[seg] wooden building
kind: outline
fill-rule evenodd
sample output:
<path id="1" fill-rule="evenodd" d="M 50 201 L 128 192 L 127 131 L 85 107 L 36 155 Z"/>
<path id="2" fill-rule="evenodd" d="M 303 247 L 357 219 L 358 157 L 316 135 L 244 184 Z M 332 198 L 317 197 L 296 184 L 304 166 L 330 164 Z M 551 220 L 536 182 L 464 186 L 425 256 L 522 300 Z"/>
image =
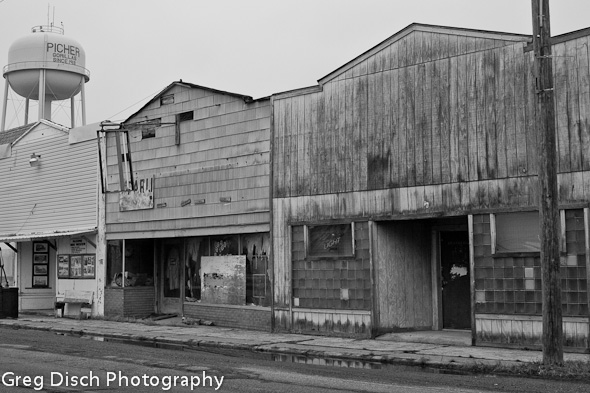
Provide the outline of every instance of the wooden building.
<path id="1" fill-rule="evenodd" d="M 539 346 L 541 338 L 541 288 L 538 218 L 536 100 L 531 36 L 446 27 L 412 24 L 319 80 L 319 85 L 272 95 L 272 181 L 274 281 L 274 330 L 369 337 L 385 332 L 419 329 L 469 329 L 475 344 Z M 590 79 L 587 29 L 553 38 L 559 194 L 562 240 L 561 278 L 565 342 L 569 349 L 588 350 L 589 199 L 590 195 Z"/>
<path id="2" fill-rule="evenodd" d="M 105 292 L 105 315 L 146 316 L 152 313 L 181 315 L 190 319 L 208 320 L 218 325 L 270 330 L 271 312 L 271 292 L 269 276 L 270 233 L 270 98 L 255 99 L 248 96 L 221 91 L 176 80 L 165 88 L 119 127 L 106 124 L 101 135 L 101 156 L 103 179 L 103 190 L 106 194 L 107 286 Z"/>
<path id="3" fill-rule="evenodd" d="M 104 284 L 103 277 L 104 252 L 98 227 L 100 205 L 97 197 L 98 179 L 96 124 L 70 129 L 47 120 L 40 120 L 35 123 L 0 132 L 0 242 L 4 243 L 3 250 L 10 248 L 16 253 L 17 266 L 14 272 L 14 285 L 18 287 L 19 310 L 53 310 L 56 299 L 64 298 L 66 291 L 93 293 L 92 315 L 101 315 L 103 306 L 101 295 Z M 66 314 L 79 316 L 80 304 L 71 304 L 65 308 Z"/>

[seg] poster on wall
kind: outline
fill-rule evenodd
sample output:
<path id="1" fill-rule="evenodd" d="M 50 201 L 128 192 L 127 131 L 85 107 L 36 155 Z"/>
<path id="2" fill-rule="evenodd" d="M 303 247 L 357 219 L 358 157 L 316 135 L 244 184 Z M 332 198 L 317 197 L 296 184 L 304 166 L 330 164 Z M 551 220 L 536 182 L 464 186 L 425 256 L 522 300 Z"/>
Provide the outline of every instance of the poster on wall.
<path id="1" fill-rule="evenodd" d="M 82 274 L 84 278 L 94 278 L 95 276 L 95 255 L 84 255 L 83 258 L 83 270 Z"/>
<path id="2" fill-rule="evenodd" d="M 81 278 L 82 276 L 82 256 L 80 255 L 71 255 L 70 258 L 70 278 Z"/>
<path id="3" fill-rule="evenodd" d="M 69 255 L 58 255 L 58 278 L 69 278 L 70 272 L 70 262 Z"/>
<path id="4" fill-rule="evenodd" d="M 37 288 L 42 287 L 48 287 L 49 283 L 49 248 L 48 243 L 44 242 L 33 242 L 32 275 L 32 286 Z"/>
<path id="5" fill-rule="evenodd" d="M 57 262 L 58 278 L 63 279 L 95 279 L 96 263 L 96 258 L 95 254 L 84 254 L 80 255 L 74 254 L 63 254 L 57 256 L 58 264 Z"/>
<path id="6" fill-rule="evenodd" d="M 35 242 L 34 245 L 34 253 L 48 253 L 48 244 L 46 243 L 41 243 Z"/>
<path id="7" fill-rule="evenodd" d="M 47 275 L 48 273 L 48 265 L 46 264 L 44 265 L 33 265 L 33 274 L 36 275 Z"/>
<path id="8" fill-rule="evenodd" d="M 33 263 L 36 264 L 47 264 L 48 262 L 48 254 L 34 254 Z"/>
<path id="9" fill-rule="evenodd" d="M 48 277 L 46 276 L 33 276 L 33 287 L 47 287 L 48 285 Z"/>

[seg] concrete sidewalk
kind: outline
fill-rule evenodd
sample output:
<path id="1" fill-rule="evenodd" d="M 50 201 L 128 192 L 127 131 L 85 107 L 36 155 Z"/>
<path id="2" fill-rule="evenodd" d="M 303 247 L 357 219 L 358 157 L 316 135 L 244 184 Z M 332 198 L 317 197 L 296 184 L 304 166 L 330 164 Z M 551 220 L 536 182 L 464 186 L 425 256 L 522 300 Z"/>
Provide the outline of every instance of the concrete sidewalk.
<path id="1" fill-rule="evenodd" d="M 179 317 L 152 322 L 121 322 L 92 319 L 80 320 L 42 315 L 21 315 L 16 319 L 0 319 L 0 328 L 19 328 L 49 331 L 57 333 L 102 337 L 106 339 L 119 339 L 140 341 L 146 343 L 176 345 L 194 348 L 198 347 L 240 349 L 279 355 L 286 359 L 298 362 L 326 364 L 336 361 L 345 361 L 389 363 L 412 365 L 431 366 L 469 364 L 496 364 L 511 365 L 526 362 L 539 362 L 543 359 L 541 351 L 535 351 L 469 346 L 469 336 L 464 332 L 416 332 L 385 335 L 374 340 L 342 338 L 297 334 L 273 333 L 213 326 L 183 324 Z M 590 356 L 586 354 L 567 353 L 564 357 L 568 360 L 590 361 Z"/>

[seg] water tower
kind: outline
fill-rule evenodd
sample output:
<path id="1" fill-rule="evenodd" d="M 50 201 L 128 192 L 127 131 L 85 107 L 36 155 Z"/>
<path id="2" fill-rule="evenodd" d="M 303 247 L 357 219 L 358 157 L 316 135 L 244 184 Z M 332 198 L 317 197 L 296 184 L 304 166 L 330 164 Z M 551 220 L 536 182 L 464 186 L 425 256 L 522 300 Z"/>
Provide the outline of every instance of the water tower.
<path id="1" fill-rule="evenodd" d="M 71 100 L 71 128 L 75 127 L 75 105 L 74 97 L 80 92 L 82 119 L 82 125 L 86 124 L 84 84 L 89 81 L 89 72 L 85 67 L 85 51 L 77 41 L 64 36 L 63 28 L 52 25 L 32 27 L 32 34 L 18 39 L 10 46 L 8 54 L 8 63 L 3 70 L 3 76 L 6 80 L 3 104 L 2 121 L 0 131 L 5 129 L 7 107 L 9 87 L 18 95 L 25 98 L 25 124 L 29 123 L 29 104 L 30 100 L 38 101 L 38 119 L 44 119 L 51 120 L 51 105 L 53 101 Z"/>

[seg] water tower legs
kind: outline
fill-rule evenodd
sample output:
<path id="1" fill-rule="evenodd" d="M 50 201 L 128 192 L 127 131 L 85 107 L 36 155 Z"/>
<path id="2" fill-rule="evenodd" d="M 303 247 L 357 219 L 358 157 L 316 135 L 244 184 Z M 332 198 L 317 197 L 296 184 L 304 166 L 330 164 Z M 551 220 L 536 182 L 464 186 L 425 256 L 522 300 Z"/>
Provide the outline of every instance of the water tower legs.
<path id="1" fill-rule="evenodd" d="M 75 107 L 75 102 L 74 97 L 71 97 L 70 100 L 71 112 L 70 110 L 71 122 L 71 128 L 75 128 L 75 110 L 74 105 Z"/>
<path id="2" fill-rule="evenodd" d="M 80 92 L 81 96 L 81 101 L 82 121 L 82 125 L 86 125 L 86 111 L 85 102 L 86 104 L 85 95 L 85 83 L 83 80 L 81 83 L 81 88 Z M 72 116 L 72 119 L 74 119 L 74 116 Z"/>
<path id="3" fill-rule="evenodd" d="M 5 131 L 5 127 L 6 117 L 8 92 L 9 84 L 7 80 L 5 83 L 5 90 L 3 100 L 2 120 L 0 126 L 0 131 Z"/>
<path id="4" fill-rule="evenodd" d="M 30 100 L 27 98 L 26 97 L 25 104 L 25 115 L 24 124 L 28 124 L 29 112 Z"/>
<path id="5" fill-rule="evenodd" d="M 39 105 L 38 110 L 38 118 L 41 119 L 46 119 L 45 114 L 45 104 L 46 100 L 45 93 L 45 70 L 40 68 L 39 73 L 39 82 L 38 101 Z"/>

